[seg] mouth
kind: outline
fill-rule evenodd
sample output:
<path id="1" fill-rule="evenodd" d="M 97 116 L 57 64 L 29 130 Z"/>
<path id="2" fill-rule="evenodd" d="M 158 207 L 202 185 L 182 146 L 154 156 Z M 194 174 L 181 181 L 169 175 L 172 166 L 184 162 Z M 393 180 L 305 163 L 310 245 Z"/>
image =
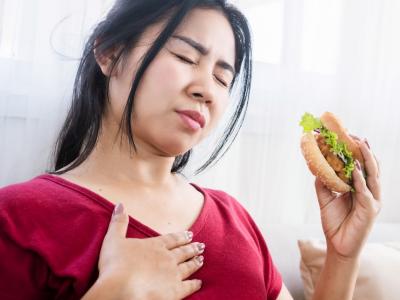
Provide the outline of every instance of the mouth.
<path id="1" fill-rule="evenodd" d="M 190 110 L 184 110 L 180 111 L 176 111 L 180 116 L 185 125 L 190 129 L 194 130 L 195 131 L 199 130 L 200 128 L 204 128 L 205 124 L 205 120 L 204 116 L 200 113 L 196 111 Z"/>

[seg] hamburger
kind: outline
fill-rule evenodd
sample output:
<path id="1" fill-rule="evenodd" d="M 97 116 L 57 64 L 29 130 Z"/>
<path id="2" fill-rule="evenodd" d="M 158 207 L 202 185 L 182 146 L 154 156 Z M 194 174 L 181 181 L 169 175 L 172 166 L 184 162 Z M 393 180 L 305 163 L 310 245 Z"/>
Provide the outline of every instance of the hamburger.
<path id="1" fill-rule="evenodd" d="M 356 139 L 352 138 L 342 123 L 333 113 L 324 112 L 319 119 L 308 113 L 304 114 L 299 124 L 303 127 L 303 134 L 301 138 L 301 151 L 312 174 L 321 180 L 324 185 L 330 190 L 335 192 L 342 193 L 354 191 L 353 186 L 352 173 L 355 167 L 355 160 L 359 161 L 362 169 L 364 169 L 364 160 L 360 148 L 359 143 Z"/>

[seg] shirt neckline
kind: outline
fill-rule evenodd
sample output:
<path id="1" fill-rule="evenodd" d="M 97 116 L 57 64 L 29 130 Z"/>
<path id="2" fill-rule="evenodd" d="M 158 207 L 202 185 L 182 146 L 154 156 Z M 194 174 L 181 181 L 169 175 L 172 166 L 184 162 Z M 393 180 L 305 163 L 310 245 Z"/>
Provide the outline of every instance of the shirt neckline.
<path id="1" fill-rule="evenodd" d="M 89 189 L 79 185 L 61 177 L 46 173 L 38 176 L 35 178 L 40 179 L 48 180 L 65 187 L 75 191 L 89 198 L 102 206 L 108 210 L 111 215 L 115 207 L 115 205 L 109 200 Z M 210 199 L 208 193 L 204 189 L 200 187 L 196 184 L 189 182 L 196 190 L 203 194 L 203 206 L 199 214 L 193 224 L 187 230 L 192 231 L 194 235 L 198 234 L 203 228 L 206 223 L 206 220 L 209 212 L 210 204 Z M 129 226 L 132 226 L 143 233 L 148 236 L 158 236 L 162 235 L 162 234 L 153 229 L 134 218 L 129 215 Z"/>

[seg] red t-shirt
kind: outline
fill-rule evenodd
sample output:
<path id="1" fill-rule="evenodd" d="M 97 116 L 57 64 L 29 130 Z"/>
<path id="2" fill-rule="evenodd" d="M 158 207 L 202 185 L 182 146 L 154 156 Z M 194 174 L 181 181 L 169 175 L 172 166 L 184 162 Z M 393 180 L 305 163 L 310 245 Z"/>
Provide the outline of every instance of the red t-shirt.
<path id="1" fill-rule="evenodd" d="M 11 185 L 0 190 L 0 300 L 13 299 L 80 299 L 94 283 L 98 275 L 97 264 L 102 242 L 109 224 L 114 205 L 94 192 L 58 177 L 46 174 L 23 183 Z M 194 234 L 193 241 L 203 242 L 207 245 L 204 253 L 205 261 L 203 267 L 190 277 L 201 279 L 203 283 L 202 288 L 186 299 L 253 300 L 276 299 L 282 286 L 282 279 L 274 265 L 262 235 L 247 211 L 232 197 L 222 191 L 204 188 L 191 184 L 203 194 L 205 200 L 201 213 L 190 229 Z M 158 236 L 157 232 L 136 220 L 130 217 L 126 237 L 143 238 Z"/>

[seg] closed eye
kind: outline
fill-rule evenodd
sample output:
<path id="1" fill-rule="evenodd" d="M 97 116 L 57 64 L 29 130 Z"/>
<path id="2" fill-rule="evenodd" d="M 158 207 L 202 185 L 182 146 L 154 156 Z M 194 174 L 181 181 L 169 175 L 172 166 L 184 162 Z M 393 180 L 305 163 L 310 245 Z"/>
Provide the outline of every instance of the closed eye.
<path id="1" fill-rule="evenodd" d="M 228 87 L 228 84 L 216 76 L 215 77 L 219 83 L 220 82 L 224 87 Z"/>
<path id="2" fill-rule="evenodd" d="M 186 63 L 193 65 L 196 63 L 191 60 L 183 56 L 176 54 L 174 54 L 178 59 Z"/>
<path id="3" fill-rule="evenodd" d="M 174 56 L 176 56 L 179 60 L 191 65 L 195 65 L 196 63 L 189 59 L 183 56 L 178 54 L 174 54 Z M 225 87 L 228 87 L 229 86 L 226 82 L 219 78 L 220 77 L 215 76 L 216 80 Z"/>

